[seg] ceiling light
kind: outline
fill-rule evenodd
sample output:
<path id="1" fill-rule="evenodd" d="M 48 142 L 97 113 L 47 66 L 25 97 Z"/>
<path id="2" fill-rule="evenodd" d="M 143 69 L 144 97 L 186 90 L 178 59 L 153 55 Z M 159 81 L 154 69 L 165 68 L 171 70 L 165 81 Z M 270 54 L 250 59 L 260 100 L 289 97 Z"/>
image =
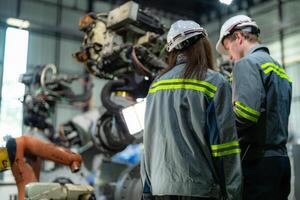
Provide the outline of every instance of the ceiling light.
<path id="1" fill-rule="evenodd" d="M 26 20 L 19 19 L 13 18 L 8 18 L 6 21 L 7 24 L 11 26 L 13 26 L 24 29 L 28 28 L 30 26 L 30 22 Z"/>
<path id="2" fill-rule="evenodd" d="M 228 5 L 230 5 L 232 2 L 232 0 L 219 0 L 221 4 L 222 3 Z"/>

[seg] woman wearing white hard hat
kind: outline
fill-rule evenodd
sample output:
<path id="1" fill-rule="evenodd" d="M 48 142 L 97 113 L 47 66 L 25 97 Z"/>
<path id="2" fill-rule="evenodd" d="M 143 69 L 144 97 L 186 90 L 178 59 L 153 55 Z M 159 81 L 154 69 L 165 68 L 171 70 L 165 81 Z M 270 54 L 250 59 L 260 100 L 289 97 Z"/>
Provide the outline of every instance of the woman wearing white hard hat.
<path id="1" fill-rule="evenodd" d="M 260 31 L 256 22 L 249 17 L 244 15 L 237 15 L 227 20 L 222 27 L 220 33 L 220 37 L 216 49 L 222 54 L 228 55 L 235 63 L 233 67 L 233 104 L 241 149 L 242 161 L 242 166 L 244 178 L 243 200 L 287 200 L 290 190 L 290 165 L 286 147 L 288 135 L 288 121 L 290 110 L 292 91 L 291 84 L 291 80 L 281 65 L 271 57 L 268 48 L 260 43 L 259 35 Z"/>
<path id="2" fill-rule="evenodd" d="M 168 49 L 169 54 L 168 61 L 169 67 L 151 85 L 147 99 L 144 135 L 144 158 L 142 164 L 142 174 L 144 186 L 144 199 L 170 200 L 231 199 L 240 199 L 241 189 L 241 180 L 240 151 L 234 124 L 234 116 L 231 104 L 231 89 L 225 78 L 213 69 L 213 59 L 210 44 L 205 29 L 195 22 L 179 20 L 172 25 L 167 35 Z"/>

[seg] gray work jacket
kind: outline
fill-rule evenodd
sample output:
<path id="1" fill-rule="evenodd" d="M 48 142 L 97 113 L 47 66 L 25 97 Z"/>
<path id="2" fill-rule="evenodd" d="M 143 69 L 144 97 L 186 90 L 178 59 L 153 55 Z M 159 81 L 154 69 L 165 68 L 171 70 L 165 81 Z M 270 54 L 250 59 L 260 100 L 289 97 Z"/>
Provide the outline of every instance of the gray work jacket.
<path id="1" fill-rule="evenodd" d="M 291 80 L 280 64 L 273 59 L 269 54 L 268 48 L 262 45 L 256 45 L 243 58 L 236 62 L 233 68 L 233 102 L 236 119 L 237 129 L 243 156 L 245 153 L 245 159 L 254 159 L 259 157 L 280 156 L 287 156 L 286 145 L 288 135 L 288 121 L 290 110 L 292 91 L 292 87 Z"/>
<path id="2" fill-rule="evenodd" d="M 202 197 L 214 197 L 218 199 L 240 199 L 241 189 L 241 179 L 240 152 L 234 121 L 234 115 L 231 103 L 231 90 L 230 85 L 220 73 L 210 70 L 207 72 L 203 80 L 191 79 L 183 79 L 182 76 L 185 64 L 181 64 L 176 66 L 168 72 L 157 79 L 151 86 L 147 97 L 144 136 L 144 156 L 142 162 L 142 176 L 144 184 L 144 192 L 152 193 L 152 195 L 172 195 Z"/>

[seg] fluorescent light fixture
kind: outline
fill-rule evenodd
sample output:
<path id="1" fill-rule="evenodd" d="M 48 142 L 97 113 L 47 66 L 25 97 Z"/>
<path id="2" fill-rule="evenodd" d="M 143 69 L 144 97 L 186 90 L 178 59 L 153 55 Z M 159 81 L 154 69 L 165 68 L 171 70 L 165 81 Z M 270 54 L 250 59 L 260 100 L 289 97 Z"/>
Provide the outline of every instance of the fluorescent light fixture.
<path id="1" fill-rule="evenodd" d="M 139 102 L 134 105 L 123 109 L 122 112 L 124 118 L 128 129 L 130 134 L 132 135 L 136 134 L 140 132 L 144 129 L 144 118 L 146 106 L 146 100 L 142 100 L 144 101 Z"/>
<path id="2" fill-rule="evenodd" d="M 228 5 L 230 5 L 232 2 L 232 0 L 219 0 L 221 4 L 222 3 Z"/>
<path id="3" fill-rule="evenodd" d="M 30 22 L 26 20 L 19 19 L 13 18 L 8 18 L 6 21 L 7 24 L 11 26 L 13 26 L 24 29 L 28 28 L 30 26 Z"/>
<path id="4" fill-rule="evenodd" d="M 2 97 L 1 101 L 0 124 L 0 133 L 10 134 L 15 137 L 22 135 L 22 122 L 23 108 L 22 104 L 19 99 L 22 99 L 25 90 L 25 86 L 21 83 L 18 82 L 20 74 L 24 74 L 26 72 L 27 60 L 27 55 L 29 35 L 29 31 L 16 28 L 8 27 L 6 31 L 5 44 L 5 48 L 3 70 Z"/>

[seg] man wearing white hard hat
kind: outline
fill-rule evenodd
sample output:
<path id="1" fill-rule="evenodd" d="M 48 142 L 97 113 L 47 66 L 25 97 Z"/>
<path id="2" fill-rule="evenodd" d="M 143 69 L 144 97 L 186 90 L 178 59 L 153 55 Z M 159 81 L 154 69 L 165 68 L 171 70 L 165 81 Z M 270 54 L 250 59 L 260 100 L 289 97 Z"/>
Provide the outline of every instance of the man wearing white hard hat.
<path id="1" fill-rule="evenodd" d="M 233 112 L 231 104 L 231 89 L 229 84 L 223 76 L 214 70 L 211 46 L 205 29 L 195 22 L 187 20 L 180 20 L 172 24 L 167 36 L 168 68 L 152 83 L 147 97 L 144 136 L 144 156 L 142 164 L 142 175 L 144 186 L 143 198 L 159 200 L 217 200 L 222 199 L 239 200 L 241 196 L 241 178 L 240 149 L 238 144 Z"/>
<path id="2" fill-rule="evenodd" d="M 286 147 L 288 135 L 288 120 L 290 111 L 292 87 L 291 80 L 281 65 L 271 57 L 268 48 L 261 44 L 259 37 L 260 29 L 254 20 L 244 15 L 238 15 L 227 20 L 222 26 L 216 48 L 219 53 L 229 56 L 230 59 L 235 62 L 232 73 L 233 77 L 233 105 L 241 150 L 243 175 L 244 175 L 244 187 L 243 200 L 287 200 L 290 190 L 290 165 Z"/>

